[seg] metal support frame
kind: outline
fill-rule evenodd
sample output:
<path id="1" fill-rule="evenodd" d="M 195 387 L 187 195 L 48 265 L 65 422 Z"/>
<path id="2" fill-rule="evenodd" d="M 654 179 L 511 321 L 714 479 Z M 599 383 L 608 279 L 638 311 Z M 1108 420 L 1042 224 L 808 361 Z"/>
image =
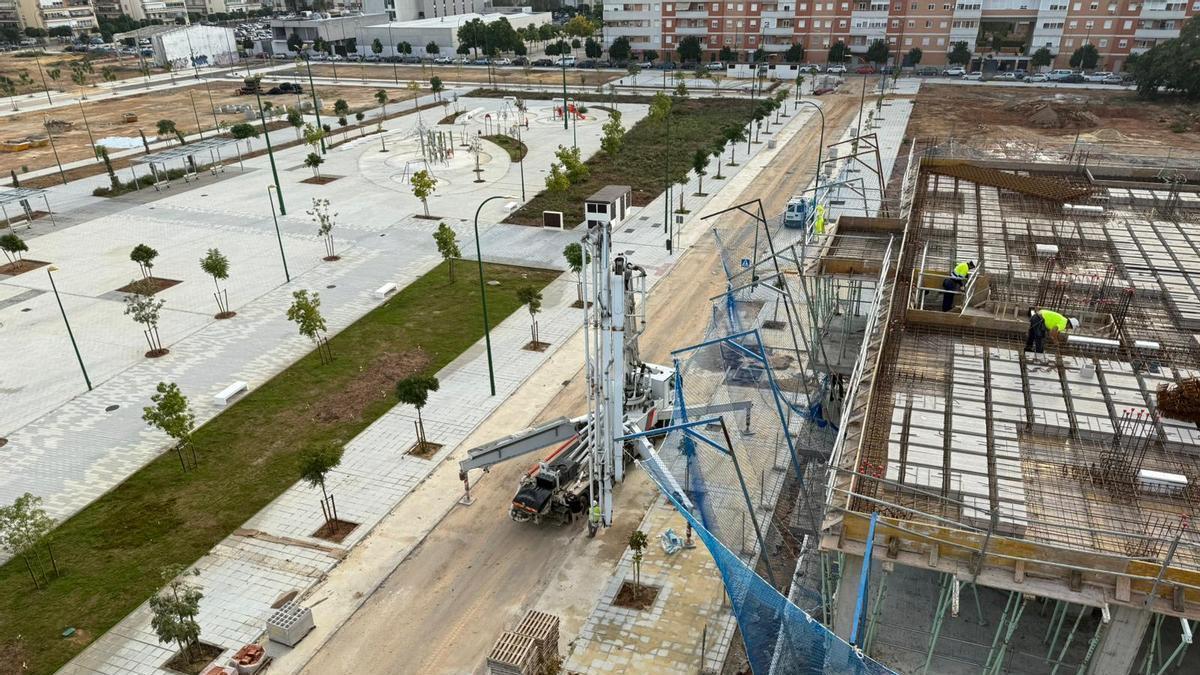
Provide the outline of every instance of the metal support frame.
<path id="1" fill-rule="evenodd" d="M 999 623 L 983 671 L 984 675 L 997 675 L 1001 670 L 1007 650 L 1030 598 L 1020 591 L 1010 591 L 1008 603 Z"/>
<path id="2" fill-rule="evenodd" d="M 951 588 L 953 584 L 953 575 L 944 573 L 937 605 L 933 619 L 933 626 L 924 664 L 921 670 L 923 675 L 928 672 L 940 633 L 945 619 L 945 615 L 951 601 Z"/>

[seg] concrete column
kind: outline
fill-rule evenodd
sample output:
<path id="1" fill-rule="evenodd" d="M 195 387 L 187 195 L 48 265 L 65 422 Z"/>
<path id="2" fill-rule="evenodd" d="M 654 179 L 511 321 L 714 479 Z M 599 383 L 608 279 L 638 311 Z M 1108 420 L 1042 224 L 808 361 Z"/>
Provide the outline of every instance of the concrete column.
<path id="1" fill-rule="evenodd" d="M 1127 675 L 1133 671 L 1134 665 L 1152 616 L 1152 612 L 1132 607 L 1110 605 L 1111 620 L 1104 630 L 1092 661 L 1090 671 L 1091 675 Z"/>
<path id="2" fill-rule="evenodd" d="M 833 623 L 834 632 L 843 639 L 849 641 L 851 636 L 855 610 L 858 599 L 858 588 L 862 571 L 863 557 L 847 554 L 840 573 L 840 581 L 833 607 L 834 618 Z"/>

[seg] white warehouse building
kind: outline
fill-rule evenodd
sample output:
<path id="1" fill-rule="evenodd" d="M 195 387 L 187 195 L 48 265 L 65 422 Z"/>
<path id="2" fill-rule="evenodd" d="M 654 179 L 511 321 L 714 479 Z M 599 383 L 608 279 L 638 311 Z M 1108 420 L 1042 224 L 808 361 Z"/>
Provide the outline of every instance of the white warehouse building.
<path id="1" fill-rule="evenodd" d="M 114 35 L 115 41 L 149 39 L 155 65 L 162 66 L 170 62 L 173 69 L 182 70 L 195 66 L 226 65 L 237 62 L 238 58 L 236 37 L 233 29 L 215 26 L 195 25 L 153 25 Z"/>
<path id="2" fill-rule="evenodd" d="M 480 19 L 486 24 L 502 18 L 507 19 L 514 29 L 529 26 L 536 26 L 552 22 L 552 14 L 548 12 L 537 13 L 530 11 L 525 12 L 481 14 L 471 13 L 378 24 L 365 27 L 358 32 L 357 51 L 363 55 L 371 54 L 371 44 L 378 38 L 383 46 L 382 57 L 398 56 L 394 46 L 404 41 L 412 45 L 412 56 L 427 56 L 426 45 L 432 41 L 438 45 L 440 55 L 454 55 L 458 47 L 458 28 L 475 19 Z"/>

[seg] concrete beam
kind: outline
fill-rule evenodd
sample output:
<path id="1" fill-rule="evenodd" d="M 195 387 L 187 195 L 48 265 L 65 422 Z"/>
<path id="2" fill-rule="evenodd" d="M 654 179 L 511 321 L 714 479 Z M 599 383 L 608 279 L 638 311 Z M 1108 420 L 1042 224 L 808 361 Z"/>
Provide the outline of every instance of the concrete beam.
<path id="1" fill-rule="evenodd" d="M 1105 626 L 1090 671 L 1091 675 L 1126 675 L 1132 672 L 1152 615 L 1150 611 L 1127 606 L 1110 606 L 1111 618 L 1110 623 Z"/>
<path id="2" fill-rule="evenodd" d="M 835 633 L 844 640 L 849 641 L 852 633 L 852 627 L 856 605 L 858 600 L 858 590 L 863 562 L 863 556 L 847 553 L 840 574 L 840 580 L 834 606 L 834 613 L 833 628 Z"/>

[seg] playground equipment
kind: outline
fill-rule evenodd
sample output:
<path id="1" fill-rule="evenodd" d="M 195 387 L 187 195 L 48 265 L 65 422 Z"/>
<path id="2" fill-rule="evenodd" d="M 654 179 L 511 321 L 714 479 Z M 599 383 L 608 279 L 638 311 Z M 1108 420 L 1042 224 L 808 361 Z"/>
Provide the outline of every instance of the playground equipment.
<path id="1" fill-rule="evenodd" d="M 567 108 L 568 113 L 572 115 L 575 120 L 585 120 L 586 118 L 584 114 L 580 111 L 578 106 L 574 103 L 568 103 Z M 555 119 L 561 119 L 563 115 L 563 110 L 562 106 L 555 106 Z"/>

